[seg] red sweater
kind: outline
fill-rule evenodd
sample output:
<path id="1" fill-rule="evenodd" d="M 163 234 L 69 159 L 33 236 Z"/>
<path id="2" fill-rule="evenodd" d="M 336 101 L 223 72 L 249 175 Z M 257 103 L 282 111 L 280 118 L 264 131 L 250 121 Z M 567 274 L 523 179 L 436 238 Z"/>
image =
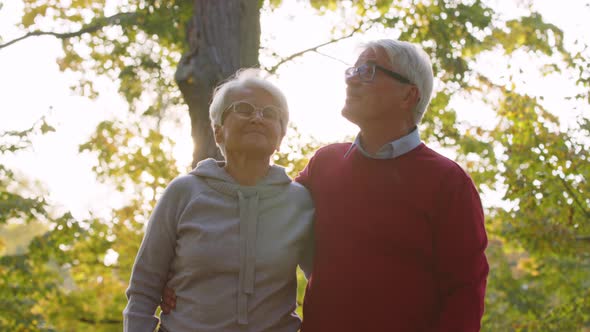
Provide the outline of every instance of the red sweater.
<path id="1" fill-rule="evenodd" d="M 454 162 L 435 152 L 423 144 L 396 159 L 380 160 L 371 159 L 354 150 L 345 158 L 350 143 L 330 145 L 319 150 L 296 180 L 311 190 L 316 207 L 315 231 L 316 251 L 313 271 L 305 294 L 303 332 L 390 331 L 410 332 L 417 331 L 479 331 L 483 310 L 488 265 L 484 252 L 487 244 L 482 207 L 478 193 L 470 177 Z"/>

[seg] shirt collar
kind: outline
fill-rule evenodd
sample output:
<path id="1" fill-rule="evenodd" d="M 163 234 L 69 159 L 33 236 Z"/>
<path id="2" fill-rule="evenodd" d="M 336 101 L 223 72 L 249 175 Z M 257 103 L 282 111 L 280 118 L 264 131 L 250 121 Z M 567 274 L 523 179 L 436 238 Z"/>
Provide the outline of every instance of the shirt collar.
<path id="1" fill-rule="evenodd" d="M 373 155 L 369 154 L 362 146 L 360 139 L 360 132 L 356 137 L 354 141 L 344 156 L 346 158 L 355 147 L 365 156 L 372 159 L 394 159 L 412 150 L 421 144 L 420 136 L 417 127 L 408 134 L 396 140 L 389 142 L 384 145 Z"/>

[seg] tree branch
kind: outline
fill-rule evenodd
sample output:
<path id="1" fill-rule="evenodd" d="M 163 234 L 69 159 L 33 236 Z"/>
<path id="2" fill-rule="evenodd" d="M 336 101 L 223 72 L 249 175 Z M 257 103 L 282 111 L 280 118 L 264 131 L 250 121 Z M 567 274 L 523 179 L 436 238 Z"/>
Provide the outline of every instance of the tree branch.
<path id="1" fill-rule="evenodd" d="M 349 34 L 331 40 L 318 45 L 295 53 L 287 57 L 281 59 L 278 63 L 273 66 L 269 68 L 264 69 L 273 75 L 279 67 L 286 62 L 290 61 L 297 57 L 301 56 L 309 52 L 316 52 L 320 48 L 337 42 L 351 37 L 356 33 L 362 29 L 364 22 L 361 22 L 358 26 L 353 29 Z M 327 56 L 324 53 L 323 55 Z"/>
<path id="2" fill-rule="evenodd" d="M 576 205 L 586 217 L 590 218 L 590 211 L 586 210 L 582 203 L 583 202 L 580 202 L 576 194 L 569 184 L 562 178 L 558 176 L 557 177 L 570 195 L 571 195 Z"/>
<path id="3" fill-rule="evenodd" d="M 116 319 L 107 319 L 97 320 L 89 318 L 82 317 L 78 319 L 78 321 L 89 324 L 93 325 L 102 324 L 122 324 L 123 322 L 122 320 Z"/>
<path id="4" fill-rule="evenodd" d="M 67 39 L 89 33 L 95 32 L 107 26 L 119 25 L 133 21 L 138 17 L 138 13 L 134 12 L 132 13 L 120 13 L 107 17 L 101 17 L 94 20 L 90 23 L 77 31 L 64 33 L 60 33 L 45 31 L 32 31 L 22 36 L 0 45 L 0 49 L 4 48 L 30 37 L 39 36 L 53 36 L 59 39 Z"/>
<path id="5" fill-rule="evenodd" d="M 315 52 L 318 54 L 336 61 L 339 62 L 340 62 L 345 65 L 350 66 L 351 64 L 344 61 L 340 59 L 330 55 L 316 50 Z"/>

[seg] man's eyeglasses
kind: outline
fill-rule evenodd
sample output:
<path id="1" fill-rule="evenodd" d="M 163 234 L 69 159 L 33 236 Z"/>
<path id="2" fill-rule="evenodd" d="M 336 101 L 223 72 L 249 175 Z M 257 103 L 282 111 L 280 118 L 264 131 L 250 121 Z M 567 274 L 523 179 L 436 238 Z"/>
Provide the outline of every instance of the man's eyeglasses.
<path id="1" fill-rule="evenodd" d="M 262 107 L 257 107 L 247 102 L 243 101 L 238 101 L 229 105 L 224 111 L 222 117 L 222 123 L 228 115 L 228 112 L 231 112 L 244 119 L 249 119 L 257 115 L 266 120 L 271 121 L 279 121 L 281 112 L 281 109 L 278 107 L 273 105 L 269 105 Z"/>
<path id="2" fill-rule="evenodd" d="M 345 70 L 345 74 L 346 80 L 357 76 L 361 82 L 368 83 L 373 82 L 375 75 L 377 69 L 381 71 L 396 80 L 401 83 L 408 84 L 413 84 L 411 81 L 402 75 L 372 62 L 368 62 L 356 67 L 351 67 Z"/>

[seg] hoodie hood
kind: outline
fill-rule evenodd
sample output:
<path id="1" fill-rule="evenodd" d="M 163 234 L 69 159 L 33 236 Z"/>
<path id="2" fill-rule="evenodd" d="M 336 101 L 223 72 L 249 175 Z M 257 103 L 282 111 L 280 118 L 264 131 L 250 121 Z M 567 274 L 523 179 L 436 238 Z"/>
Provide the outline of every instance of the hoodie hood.
<path id="1" fill-rule="evenodd" d="M 284 190 L 284 186 L 290 184 L 291 180 L 283 167 L 275 165 L 271 165 L 267 175 L 254 186 L 243 186 L 237 183 L 224 169 L 225 161 L 217 161 L 211 158 L 209 158 L 199 162 L 196 167 L 189 173 L 201 178 L 210 186 L 217 191 L 234 197 L 238 197 L 238 191 L 248 196 L 255 193 L 264 198 L 275 195 Z"/>

